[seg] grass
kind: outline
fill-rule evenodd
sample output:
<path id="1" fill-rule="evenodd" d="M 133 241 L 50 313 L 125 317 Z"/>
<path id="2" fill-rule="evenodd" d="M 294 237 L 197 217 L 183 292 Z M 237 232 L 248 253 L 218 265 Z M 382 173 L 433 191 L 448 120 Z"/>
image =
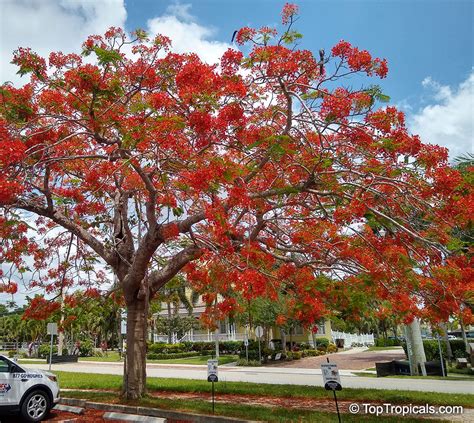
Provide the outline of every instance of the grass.
<path id="1" fill-rule="evenodd" d="M 402 350 L 402 347 L 398 346 L 379 346 L 381 347 L 375 346 L 370 346 L 367 351 L 369 352 L 374 351 L 393 350 Z"/>
<path id="2" fill-rule="evenodd" d="M 386 378 L 414 379 L 443 380 L 474 380 L 474 376 L 469 375 L 465 375 L 451 374 L 448 373 L 448 377 L 436 376 L 413 376 L 397 375 L 393 375 L 385 377 Z M 377 377 L 377 375 L 373 373 L 363 372 L 353 372 L 354 375 L 362 377 Z"/>
<path id="3" fill-rule="evenodd" d="M 278 422 L 316 422 L 331 423 L 335 421 L 335 413 L 279 407 L 267 407 L 233 403 L 222 403 L 216 402 L 215 407 L 215 414 L 252 420 L 256 420 Z M 139 401 L 127 402 L 121 401 L 121 403 L 172 410 L 203 413 L 204 414 L 210 414 L 212 410 L 210 402 L 199 400 L 189 400 L 183 399 L 178 402 L 174 399 L 158 398 L 147 397 Z M 94 401 L 111 402 L 116 402 L 117 395 L 109 393 L 98 393 L 68 392 L 66 396 L 71 397 L 82 398 Z M 366 415 L 362 417 L 358 415 L 346 414 L 348 410 L 341 410 L 342 414 L 342 421 L 347 422 L 360 422 L 361 418 L 365 421 L 374 423 L 380 421 L 381 417 Z M 383 421 L 396 423 L 401 421 L 409 423 L 422 421 L 421 419 L 407 418 L 402 418 L 398 416 L 388 417 L 383 416 Z M 326 390 L 326 397 L 329 395 Z M 219 392 L 216 393 L 218 399 Z"/>
<path id="4" fill-rule="evenodd" d="M 468 407 L 474 407 L 474 395 L 467 394 L 454 394 L 427 392 L 392 390 L 359 389 L 345 388 L 337 394 L 341 400 L 349 400 L 373 402 L 381 402 L 397 404 L 411 403 L 415 404 L 452 405 L 462 405 Z M 221 393 L 254 395 L 260 397 L 271 396 L 288 398 L 293 397 L 315 398 L 328 399 L 328 392 L 322 387 L 311 386 L 262 384 L 238 382 L 219 382 L 216 386 L 216 390 Z M 61 388 L 82 389 L 120 390 L 122 383 L 122 377 L 118 375 L 102 375 L 92 378 L 90 374 L 55 371 L 58 376 Z M 192 392 L 209 392 L 210 384 L 203 380 L 195 380 L 164 378 L 147 378 L 147 384 L 149 391 Z"/>
<path id="5" fill-rule="evenodd" d="M 204 356 L 198 355 L 194 357 L 189 357 L 177 359 L 161 360 L 147 360 L 147 363 L 179 364 L 202 365 L 206 365 L 208 360 L 212 358 L 210 355 Z M 120 357 L 117 352 L 110 352 L 107 356 L 99 357 L 80 357 L 78 361 L 99 362 L 119 362 L 121 361 Z M 226 364 L 234 362 L 238 360 L 238 356 L 234 355 L 223 355 L 219 357 L 219 365 Z"/>

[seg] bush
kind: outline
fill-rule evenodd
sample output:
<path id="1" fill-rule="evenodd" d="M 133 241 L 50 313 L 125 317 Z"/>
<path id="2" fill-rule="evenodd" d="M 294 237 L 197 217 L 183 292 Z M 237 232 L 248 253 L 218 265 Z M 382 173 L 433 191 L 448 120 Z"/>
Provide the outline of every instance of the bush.
<path id="1" fill-rule="evenodd" d="M 423 340 L 423 344 L 427 361 L 435 361 L 440 359 L 439 351 L 439 347 L 438 340 Z M 469 354 L 465 350 L 465 343 L 461 340 L 449 340 L 454 359 L 459 358 L 468 358 Z M 446 344 L 444 340 L 441 340 L 441 347 L 444 359 L 447 355 Z M 403 343 L 403 349 L 408 356 L 406 343 Z"/>
<path id="2" fill-rule="evenodd" d="M 399 346 L 401 345 L 401 341 L 399 339 L 383 338 L 377 338 L 375 341 L 375 346 L 378 347 L 382 347 Z"/>
<path id="3" fill-rule="evenodd" d="M 298 351 L 293 351 L 292 354 L 294 360 L 298 360 L 302 358 L 302 352 Z"/>
<path id="4" fill-rule="evenodd" d="M 147 359 L 152 360 L 160 360 L 175 359 L 191 357 L 195 357 L 197 353 L 192 351 L 190 352 L 168 353 L 161 354 L 157 353 L 151 353 L 147 354 Z"/>
<path id="5" fill-rule="evenodd" d="M 162 342 L 159 343 L 151 344 L 148 351 L 152 353 L 159 354 L 176 353 L 185 352 L 187 351 L 185 343 L 169 344 Z"/>
<path id="6" fill-rule="evenodd" d="M 93 344 L 91 340 L 90 339 L 86 339 L 82 341 L 80 341 L 79 351 L 79 355 L 83 357 L 88 357 L 93 355 Z"/>
<path id="7" fill-rule="evenodd" d="M 308 343 L 300 343 L 299 345 L 299 349 L 301 350 L 305 350 L 312 349 L 311 345 Z"/>
<path id="8" fill-rule="evenodd" d="M 305 350 L 304 353 L 306 357 L 311 357 L 316 356 L 325 355 L 325 352 L 321 350 L 317 350 L 314 349 L 310 350 Z"/>
<path id="9" fill-rule="evenodd" d="M 39 358 L 45 358 L 49 357 L 50 351 L 50 344 L 41 344 L 39 347 L 38 352 Z M 53 347 L 52 354 L 55 355 L 58 353 L 58 349 L 57 346 L 53 345 Z"/>
<path id="10" fill-rule="evenodd" d="M 236 354 L 243 349 L 245 349 L 242 341 L 223 341 L 219 343 L 219 352 L 223 354 Z"/>
<path id="11" fill-rule="evenodd" d="M 195 351 L 200 352 L 203 350 L 210 350 L 215 349 L 215 342 L 193 342 L 191 346 L 192 351 Z"/>
<path id="12" fill-rule="evenodd" d="M 336 345 L 332 343 L 330 343 L 327 348 L 327 352 L 330 353 L 334 353 L 338 351 L 338 349 Z"/>
<path id="13" fill-rule="evenodd" d="M 316 347 L 323 347 L 327 348 L 329 344 L 329 339 L 327 338 L 316 338 Z"/>

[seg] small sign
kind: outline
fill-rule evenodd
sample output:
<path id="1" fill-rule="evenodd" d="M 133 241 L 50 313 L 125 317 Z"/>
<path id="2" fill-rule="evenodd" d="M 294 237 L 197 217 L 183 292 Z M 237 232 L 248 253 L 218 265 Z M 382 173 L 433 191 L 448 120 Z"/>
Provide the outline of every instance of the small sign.
<path id="1" fill-rule="evenodd" d="M 275 361 L 281 360 L 282 353 L 281 355 L 281 353 L 277 353 L 275 356 Z"/>
<path id="2" fill-rule="evenodd" d="M 48 323 L 47 326 L 47 334 L 50 335 L 57 335 L 58 333 L 58 327 L 57 323 Z"/>
<path id="3" fill-rule="evenodd" d="M 263 336 L 263 332 L 264 332 L 262 327 L 261 326 L 257 326 L 255 329 L 255 333 L 258 338 L 261 338 Z"/>
<path id="4" fill-rule="evenodd" d="M 216 359 L 211 359 L 207 361 L 208 369 L 208 379 L 207 377 L 208 382 L 218 382 L 218 360 Z"/>
<path id="5" fill-rule="evenodd" d="M 244 339 L 244 346 L 247 347 L 248 347 L 249 343 L 248 339 Z"/>
<path id="6" fill-rule="evenodd" d="M 336 364 L 328 363 L 326 364 L 321 364 L 321 368 L 323 377 L 323 382 L 326 390 L 342 390 L 342 387 L 341 383 L 338 369 Z"/>

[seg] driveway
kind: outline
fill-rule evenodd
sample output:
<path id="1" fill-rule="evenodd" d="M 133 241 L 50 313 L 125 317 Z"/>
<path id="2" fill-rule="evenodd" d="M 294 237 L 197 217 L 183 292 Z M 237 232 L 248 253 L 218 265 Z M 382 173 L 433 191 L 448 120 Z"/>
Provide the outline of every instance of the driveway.
<path id="1" fill-rule="evenodd" d="M 395 350 L 370 351 L 361 349 L 355 349 L 318 357 L 308 357 L 298 360 L 281 362 L 277 362 L 270 367 L 298 368 L 313 369 L 319 369 L 321 364 L 327 362 L 327 358 L 329 358 L 330 362 L 338 365 L 338 369 L 349 370 L 361 370 L 374 367 L 376 362 L 382 362 L 396 360 L 405 360 L 406 356 L 402 348 Z"/>

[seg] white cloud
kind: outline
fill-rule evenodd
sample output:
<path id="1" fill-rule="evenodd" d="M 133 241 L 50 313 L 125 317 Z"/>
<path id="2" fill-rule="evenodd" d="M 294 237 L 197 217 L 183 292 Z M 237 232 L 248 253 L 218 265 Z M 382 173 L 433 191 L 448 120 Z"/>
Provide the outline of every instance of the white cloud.
<path id="1" fill-rule="evenodd" d="M 432 90 L 433 103 L 423 108 L 409 118 L 410 131 L 420 135 L 423 142 L 445 146 L 449 149 L 450 159 L 468 152 L 473 152 L 474 132 L 474 70 L 469 77 L 456 88 L 441 85 L 430 77 L 425 78 L 422 83 L 425 88 Z"/>
<path id="2" fill-rule="evenodd" d="M 199 55 L 201 59 L 211 64 L 218 63 L 221 56 L 231 45 L 226 43 L 212 40 L 212 38 L 216 33 L 215 29 L 202 26 L 197 22 L 195 17 L 190 14 L 191 5 L 178 3 L 168 7 L 164 15 L 148 20 L 147 24 L 149 32 L 153 35 L 160 34 L 168 36 L 172 42 L 172 50 L 179 53 L 193 52 Z"/>
<path id="3" fill-rule="evenodd" d="M 51 51 L 79 52 L 83 41 L 91 34 L 102 34 L 111 26 L 123 27 L 125 25 L 126 15 L 124 0 L 0 0 L 0 50 L 2 55 L 0 65 L 0 84 L 8 80 L 17 83 L 27 83 L 26 77 L 21 79 L 16 74 L 17 68 L 10 63 L 13 51 L 20 47 L 30 47 L 39 54 L 47 57 Z"/>

